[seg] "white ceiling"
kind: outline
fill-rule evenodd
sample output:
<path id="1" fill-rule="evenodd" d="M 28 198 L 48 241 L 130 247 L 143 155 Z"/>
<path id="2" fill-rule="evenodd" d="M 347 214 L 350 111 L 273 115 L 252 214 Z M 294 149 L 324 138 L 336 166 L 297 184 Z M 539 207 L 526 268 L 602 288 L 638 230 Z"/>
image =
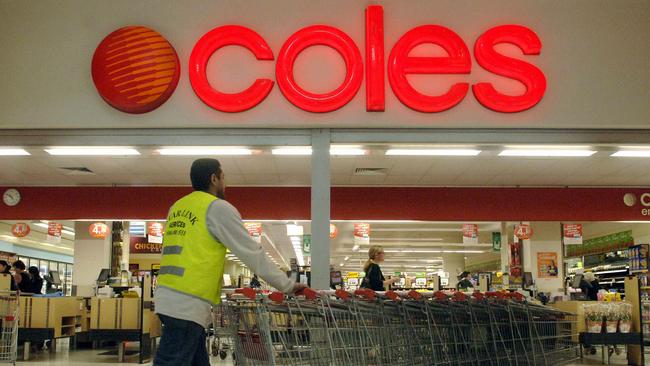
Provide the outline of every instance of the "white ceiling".
<path id="1" fill-rule="evenodd" d="M 610 157 L 611 150 L 601 149 L 594 156 L 581 158 L 530 158 L 497 156 L 500 147 L 492 146 L 480 147 L 484 152 L 475 157 L 450 157 L 384 156 L 387 146 L 364 146 L 369 152 L 364 156 L 332 156 L 331 161 L 331 184 L 337 186 L 578 186 L 650 186 L 650 158 L 618 158 Z M 30 156 L 0 156 L 0 185 L 11 186 L 77 186 L 143 185 L 150 186 L 173 185 L 189 185 L 189 168 L 195 156 L 158 156 L 153 148 L 137 148 L 143 155 L 122 157 L 86 157 L 52 156 L 46 154 L 41 147 L 29 147 Z M 310 156 L 276 156 L 269 154 L 270 147 L 255 147 L 256 155 L 216 157 L 222 162 L 228 184 L 235 186 L 309 186 L 311 181 Z M 366 176 L 355 175 L 356 168 L 386 168 L 386 175 Z M 61 169 L 65 167 L 84 167 L 92 170 L 93 174 L 71 174 Z"/>

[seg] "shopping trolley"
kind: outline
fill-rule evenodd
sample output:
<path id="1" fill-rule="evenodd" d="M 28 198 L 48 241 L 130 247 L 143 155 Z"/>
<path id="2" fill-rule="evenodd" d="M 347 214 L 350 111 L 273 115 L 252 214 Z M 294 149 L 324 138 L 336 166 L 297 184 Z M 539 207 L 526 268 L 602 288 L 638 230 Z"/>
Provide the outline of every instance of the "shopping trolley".
<path id="1" fill-rule="evenodd" d="M 18 324 L 19 304 L 17 291 L 0 291 L 0 363 L 10 363 L 15 365 L 17 356 L 17 346 Z"/>
<path id="2" fill-rule="evenodd" d="M 227 315 L 228 307 L 222 304 L 213 306 L 212 311 L 212 325 L 208 332 L 207 345 L 209 353 L 215 356 L 219 356 L 223 361 L 227 358 L 229 352 L 232 352 L 233 337 L 231 328 L 229 325 L 229 318 Z"/>
<path id="3" fill-rule="evenodd" d="M 469 296 L 462 293 L 375 292 L 368 290 L 358 290 L 353 293 L 342 291 L 315 291 L 307 289 L 301 295 L 290 297 L 276 293 L 267 296 L 247 289 L 230 297 L 226 303 L 230 328 L 234 337 L 235 364 L 240 365 L 460 365 L 552 365 L 570 361 L 579 357 L 579 345 L 572 341 L 572 329 L 575 329 L 576 316 L 549 307 L 528 303 L 518 294 L 491 293 L 483 294 L 477 292 Z"/>

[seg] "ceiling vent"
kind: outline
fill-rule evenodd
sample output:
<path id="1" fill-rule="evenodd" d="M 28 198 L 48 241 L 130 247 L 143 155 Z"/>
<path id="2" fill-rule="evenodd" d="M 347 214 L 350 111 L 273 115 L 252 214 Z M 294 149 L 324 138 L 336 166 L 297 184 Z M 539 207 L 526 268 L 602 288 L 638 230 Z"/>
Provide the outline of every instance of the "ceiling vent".
<path id="1" fill-rule="evenodd" d="M 95 175 L 95 173 L 89 169 L 85 167 L 60 167 L 59 169 L 66 175 Z"/>
<path id="2" fill-rule="evenodd" d="M 388 170 L 387 168 L 356 168 L 354 174 L 356 176 L 384 176 L 387 174 Z"/>

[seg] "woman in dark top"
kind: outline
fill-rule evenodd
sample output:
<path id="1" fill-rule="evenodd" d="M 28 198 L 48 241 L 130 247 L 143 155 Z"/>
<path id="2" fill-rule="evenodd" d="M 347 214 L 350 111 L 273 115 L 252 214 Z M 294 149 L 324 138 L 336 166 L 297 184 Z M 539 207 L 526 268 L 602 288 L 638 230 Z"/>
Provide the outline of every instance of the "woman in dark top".
<path id="1" fill-rule="evenodd" d="M 369 257 L 368 261 L 364 264 L 364 271 L 366 274 L 362 282 L 361 287 L 371 289 L 375 291 L 385 291 L 387 286 L 399 281 L 399 278 L 395 278 L 387 280 L 385 279 L 378 263 L 383 262 L 385 254 L 383 248 L 379 246 L 371 246 L 368 253 Z"/>
<path id="2" fill-rule="evenodd" d="M 26 266 L 22 261 L 18 260 L 13 264 L 15 275 L 14 273 L 14 278 L 18 287 L 21 292 L 31 293 L 32 289 L 32 283 L 30 275 L 26 271 Z"/>
<path id="3" fill-rule="evenodd" d="M 580 287 L 581 291 L 585 294 L 586 299 L 596 301 L 598 300 L 598 293 L 601 288 L 598 280 L 595 275 L 591 272 L 586 272 L 588 273 L 584 273 L 583 277 L 580 282 Z"/>
<path id="4" fill-rule="evenodd" d="M 458 290 L 462 289 L 466 289 L 473 288 L 474 286 L 472 282 L 470 281 L 471 275 L 471 273 L 467 271 L 463 271 L 459 277 L 459 281 L 457 284 L 457 288 Z"/>
<path id="5" fill-rule="evenodd" d="M 10 271 L 11 267 L 5 260 L 0 260 L 0 274 L 8 274 L 10 278 L 10 290 L 15 292 L 17 288 L 16 283 L 13 276 L 12 276 Z"/>
<path id="6" fill-rule="evenodd" d="M 30 267 L 29 267 L 28 271 L 31 276 L 32 282 L 32 289 L 30 292 L 34 294 L 42 294 L 43 279 L 40 275 L 38 267 L 32 266 Z"/>

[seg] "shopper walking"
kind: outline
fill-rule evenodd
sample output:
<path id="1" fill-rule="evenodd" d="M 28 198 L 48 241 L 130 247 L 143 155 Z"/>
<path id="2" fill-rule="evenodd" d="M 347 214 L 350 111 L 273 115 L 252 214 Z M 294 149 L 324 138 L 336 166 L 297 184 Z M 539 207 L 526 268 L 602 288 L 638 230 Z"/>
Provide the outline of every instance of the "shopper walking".
<path id="1" fill-rule="evenodd" d="M 221 287 L 227 248 L 268 283 L 282 292 L 289 293 L 305 288 L 305 285 L 293 282 L 269 260 L 261 245 L 251 239 L 236 208 L 225 200 L 225 178 L 219 161 L 215 159 L 198 159 L 192 163 L 190 177 L 194 191 L 174 203 L 168 214 L 163 243 L 163 252 L 155 296 L 156 310 L 163 324 L 163 332 L 160 346 L 154 361 L 154 366 L 202 366 L 210 364 L 206 348 L 205 329 L 211 324 L 211 306 L 221 303 Z"/>
<path id="2" fill-rule="evenodd" d="M 261 284 L 258 278 L 257 274 L 253 274 L 253 276 L 250 282 L 249 286 L 254 289 L 261 288 Z"/>
<path id="3" fill-rule="evenodd" d="M 31 292 L 34 294 L 42 294 L 43 279 L 40 275 L 39 270 L 38 268 L 34 266 L 30 266 L 28 269 L 29 274 L 31 275 L 32 283 L 32 288 Z"/>
<path id="4" fill-rule="evenodd" d="M 25 264 L 20 260 L 18 260 L 13 263 L 14 272 L 14 278 L 18 288 L 21 292 L 30 293 L 32 289 L 32 281 L 30 275 L 26 272 L 26 268 Z"/>
<path id="5" fill-rule="evenodd" d="M 383 262 L 385 258 L 385 253 L 382 247 L 378 246 L 370 246 L 368 253 L 369 258 L 365 263 L 363 268 L 365 275 L 362 281 L 361 287 L 371 289 L 375 291 L 386 291 L 387 287 L 399 281 L 399 278 L 394 278 L 386 280 L 378 264 Z"/>
<path id="6" fill-rule="evenodd" d="M 585 294 L 586 299 L 596 301 L 598 300 L 598 293 L 601 288 L 599 282 L 597 278 L 593 272 L 587 272 L 583 274 L 583 278 L 580 282 L 580 288 L 582 293 Z"/>
<path id="7" fill-rule="evenodd" d="M 8 262 L 4 260 L 0 260 L 0 274 L 8 274 L 10 278 L 10 289 L 11 291 L 15 291 L 17 290 L 17 286 L 14 278 L 10 271 L 11 267 Z"/>

